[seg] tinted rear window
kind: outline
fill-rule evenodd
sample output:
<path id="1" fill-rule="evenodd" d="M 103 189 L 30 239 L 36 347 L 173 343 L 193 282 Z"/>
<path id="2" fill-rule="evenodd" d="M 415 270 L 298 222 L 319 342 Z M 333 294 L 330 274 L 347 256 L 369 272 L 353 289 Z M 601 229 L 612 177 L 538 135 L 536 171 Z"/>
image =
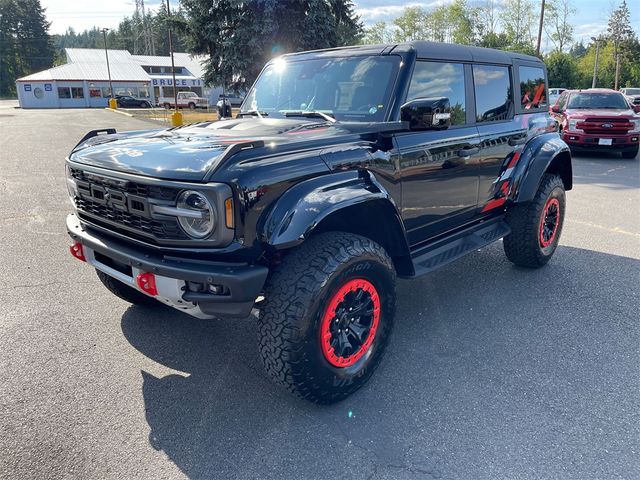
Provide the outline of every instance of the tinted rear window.
<path id="1" fill-rule="evenodd" d="M 521 107 L 525 110 L 535 111 L 548 106 L 546 95 L 546 89 L 544 71 L 542 68 L 523 66 L 519 66 L 520 86 L 520 101 Z"/>
<path id="2" fill-rule="evenodd" d="M 512 94 L 510 84 L 509 68 L 501 66 L 479 65 L 473 65 L 474 84 L 476 101 L 476 122 L 501 121 L 509 119 L 513 115 L 512 106 Z"/>

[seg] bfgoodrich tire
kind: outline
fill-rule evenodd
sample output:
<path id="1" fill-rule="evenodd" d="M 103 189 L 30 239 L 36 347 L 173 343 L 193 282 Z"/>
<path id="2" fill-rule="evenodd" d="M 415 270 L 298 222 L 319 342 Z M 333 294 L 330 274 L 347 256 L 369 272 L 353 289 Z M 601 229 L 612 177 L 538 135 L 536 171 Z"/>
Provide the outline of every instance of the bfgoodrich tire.
<path id="1" fill-rule="evenodd" d="M 356 235 L 339 232 L 328 232 L 312 237 L 285 257 L 283 262 L 269 279 L 265 291 L 265 300 L 259 316 L 259 349 L 265 370 L 272 379 L 300 397 L 316 403 L 327 404 L 341 400 L 360 388 L 370 377 L 381 360 L 393 326 L 396 294 L 395 289 L 396 276 L 392 261 L 382 247 L 369 239 Z"/>
<path id="2" fill-rule="evenodd" d="M 559 175 L 545 174 L 533 200 L 527 204 L 515 205 L 508 210 L 506 219 L 511 229 L 511 233 L 503 239 L 504 250 L 510 261 L 517 265 L 532 268 L 537 268 L 546 264 L 554 253 L 557 247 L 562 230 L 565 211 L 565 192 L 563 183 Z"/>
<path id="3" fill-rule="evenodd" d="M 135 305 L 146 306 L 156 306 L 161 304 L 152 298 L 100 271 L 101 270 L 95 270 L 100 280 L 107 289 L 112 293 L 123 300 Z"/>

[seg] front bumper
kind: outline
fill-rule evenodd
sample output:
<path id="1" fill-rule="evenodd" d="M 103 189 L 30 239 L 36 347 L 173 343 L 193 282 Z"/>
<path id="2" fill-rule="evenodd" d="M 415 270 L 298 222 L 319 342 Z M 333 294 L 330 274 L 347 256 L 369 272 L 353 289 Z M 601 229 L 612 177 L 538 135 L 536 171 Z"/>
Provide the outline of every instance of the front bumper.
<path id="1" fill-rule="evenodd" d="M 561 138 L 573 149 L 580 149 L 618 151 L 631 151 L 638 147 L 640 137 L 640 133 L 621 135 L 593 134 L 588 134 L 577 132 L 568 132 L 564 131 Z M 606 141 L 610 140 L 611 145 L 602 145 L 601 139 Z"/>
<path id="2" fill-rule="evenodd" d="M 220 317 L 243 318 L 249 315 L 262 289 L 268 274 L 268 267 L 256 265 L 189 260 L 144 251 L 117 240 L 97 235 L 84 229 L 76 214 L 69 214 L 67 218 L 67 231 L 73 240 L 82 244 L 87 262 L 97 269 L 141 291 L 136 282 L 137 275 L 141 273 L 153 273 L 157 278 L 158 294 L 154 298 L 181 311 L 200 318 L 215 318 Z M 202 291 L 191 291 L 190 284 L 222 286 L 225 294 L 210 293 L 206 288 Z M 127 267 L 124 272 L 122 268 L 116 268 L 111 262 Z"/>

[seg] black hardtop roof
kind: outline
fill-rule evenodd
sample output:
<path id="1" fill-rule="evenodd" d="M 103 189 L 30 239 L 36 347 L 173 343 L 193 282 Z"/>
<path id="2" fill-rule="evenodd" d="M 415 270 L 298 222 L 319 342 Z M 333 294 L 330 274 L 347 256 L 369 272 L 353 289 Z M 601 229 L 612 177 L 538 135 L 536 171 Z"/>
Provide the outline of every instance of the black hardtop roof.
<path id="1" fill-rule="evenodd" d="M 369 45 L 351 46 L 295 53 L 284 55 L 288 57 L 347 56 L 354 55 L 380 55 L 394 53 L 400 53 L 415 50 L 418 58 L 440 60 L 447 60 L 465 62 L 512 64 L 514 60 L 522 60 L 542 64 L 541 60 L 537 57 L 514 52 L 462 45 L 425 41 L 414 41 L 405 43 L 391 44 Z"/>

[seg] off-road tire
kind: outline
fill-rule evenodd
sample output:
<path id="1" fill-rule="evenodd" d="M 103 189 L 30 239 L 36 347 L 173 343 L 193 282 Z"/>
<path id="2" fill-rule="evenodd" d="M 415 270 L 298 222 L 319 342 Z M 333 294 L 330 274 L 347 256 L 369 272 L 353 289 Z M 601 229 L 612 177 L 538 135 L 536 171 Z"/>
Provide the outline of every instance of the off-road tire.
<path id="1" fill-rule="evenodd" d="M 395 288 L 396 276 L 393 264 L 384 248 L 367 238 L 342 232 L 328 232 L 312 237 L 288 254 L 268 280 L 265 289 L 265 300 L 260 312 L 258 324 L 260 354 L 265 370 L 272 379 L 303 399 L 322 404 L 334 403 L 343 399 L 365 384 L 381 360 L 393 326 L 396 294 Z M 369 282 L 375 287 L 380 303 L 379 324 L 371 336 L 372 342 L 366 353 L 350 366 L 336 367 L 329 362 L 321 344 L 320 326 L 329 308 L 328 303 L 340 293 L 341 287 L 357 279 Z"/>
<path id="2" fill-rule="evenodd" d="M 533 200 L 525 204 L 514 205 L 508 209 L 506 219 L 511 229 L 511 233 L 504 237 L 503 244 L 506 255 L 510 261 L 519 266 L 531 268 L 538 268 L 546 264 L 554 253 L 557 247 L 562 230 L 565 211 L 565 192 L 563 183 L 559 175 L 552 174 L 544 174 L 537 192 Z M 550 201 L 559 204 L 558 224 L 548 245 L 543 245 L 541 238 L 541 223 L 546 212 L 546 208 Z"/>
<path id="3" fill-rule="evenodd" d="M 633 159 L 638 155 L 639 149 L 637 146 L 634 150 L 630 151 L 625 151 L 621 152 L 622 156 L 622 158 L 627 159 Z"/>
<path id="4" fill-rule="evenodd" d="M 97 276 L 105 287 L 112 293 L 123 300 L 132 304 L 142 306 L 155 306 L 160 305 L 158 301 L 106 274 L 96 269 Z"/>

